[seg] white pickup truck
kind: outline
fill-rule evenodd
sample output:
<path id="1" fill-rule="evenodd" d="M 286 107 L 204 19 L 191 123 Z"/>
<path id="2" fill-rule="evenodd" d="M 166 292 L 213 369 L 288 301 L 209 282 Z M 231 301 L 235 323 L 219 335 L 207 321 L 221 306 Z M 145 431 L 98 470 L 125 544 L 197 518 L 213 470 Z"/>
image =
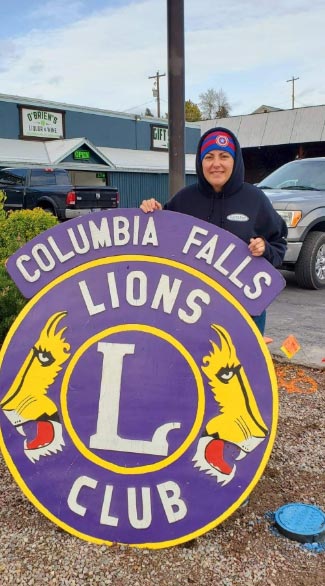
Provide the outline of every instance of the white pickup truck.
<path id="1" fill-rule="evenodd" d="M 325 288 L 325 157 L 294 160 L 280 167 L 257 184 L 269 198 L 276 211 L 283 217 L 288 227 L 288 248 L 281 269 L 294 271 L 298 285 L 303 288 L 312 289 L 318 289 Z"/>

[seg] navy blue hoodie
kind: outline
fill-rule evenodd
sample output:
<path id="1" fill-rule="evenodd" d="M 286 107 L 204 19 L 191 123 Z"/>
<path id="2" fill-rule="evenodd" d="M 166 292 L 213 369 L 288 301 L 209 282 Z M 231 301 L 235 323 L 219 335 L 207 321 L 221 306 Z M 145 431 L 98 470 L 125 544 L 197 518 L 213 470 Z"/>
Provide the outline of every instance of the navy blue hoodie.
<path id="1" fill-rule="evenodd" d="M 244 164 L 241 149 L 237 139 L 232 132 L 225 128 L 217 127 L 208 130 L 201 138 L 199 142 L 196 157 L 196 167 L 198 182 L 182 189 L 174 195 L 174 197 L 165 204 L 164 209 L 187 214 L 214 224 L 232 233 L 249 244 L 250 238 L 261 237 L 265 240 L 266 246 L 264 257 L 276 267 L 280 266 L 285 255 L 287 230 L 286 224 L 272 206 L 268 198 L 261 189 L 244 181 Z M 202 142 L 206 135 L 218 130 L 229 133 L 233 138 L 236 148 L 236 152 L 233 171 L 231 176 L 224 186 L 222 192 L 216 192 L 204 177 L 200 155 Z"/>

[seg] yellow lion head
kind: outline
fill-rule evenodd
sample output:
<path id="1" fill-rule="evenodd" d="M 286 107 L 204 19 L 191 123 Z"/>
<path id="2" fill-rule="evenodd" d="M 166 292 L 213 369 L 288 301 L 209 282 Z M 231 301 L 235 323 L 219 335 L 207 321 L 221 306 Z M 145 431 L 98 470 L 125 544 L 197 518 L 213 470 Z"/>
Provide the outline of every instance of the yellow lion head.
<path id="1" fill-rule="evenodd" d="M 31 422 L 36 422 L 36 436 L 32 439 L 25 439 L 24 446 L 24 451 L 28 458 L 33 462 L 43 455 L 48 455 L 62 449 L 64 442 L 62 435 L 62 428 L 59 418 L 58 410 L 54 402 L 48 397 L 47 393 L 69 356 L 70 345 L 65 341 L 64 334 L 66 328 L 57 331 L 58 325 L 68 312 L 63 311 L 54 314 L 49 318 L 41 332 L 39 338 L 30 350 L 24 362 L 18 372 L 11 386 L 1 401 L 0 406 L 6 416 L 19 433 L 26 435 L 24 427 Z"/>
<path id="2" fill-rule="evenodd" d="M 234 477 L 236 470 L 236 465 L 231 466 L 224 458 L 224 447 L 227 442 L 239 448 L 236 460 L 241 460 L 250 452 L 254 450 L 267 436 L 268 430 L 259 411 L 253 392 L 245 372 L 237 356 L 236 349 L 229 334 L 223 327 L 212 324 L 212 329 L 218 334 L 219 345 L 210 339 L 212 350 L 203 359 L 202 370 L 207 377 L 216 402 L 219 406 L 219 413 L 207 423 L 204 437 L 200 439 L 197 451 L 194 457 L 195 465 L 209 474 L 217 477 L 217 481 L 226 484 Z"/>

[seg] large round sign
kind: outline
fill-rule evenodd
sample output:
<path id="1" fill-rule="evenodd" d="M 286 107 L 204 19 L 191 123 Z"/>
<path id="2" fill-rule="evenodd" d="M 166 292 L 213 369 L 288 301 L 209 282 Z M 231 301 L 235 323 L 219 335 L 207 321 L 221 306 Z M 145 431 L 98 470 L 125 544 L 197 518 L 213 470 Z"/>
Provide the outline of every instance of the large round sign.
<path id="1" fill-rule="evenodd" d="M 38 236 L 9 259 L 7 269 L 25 296 L 32 297 L 11 328 L 1 351 L 0 389 L 1 445 L 5 460 L 19 486 L 37 508 L 60 527 L 81 538 L 100 543 L 121 543 L 154 548 L 172 546 L 201 535 L 227 518 L 241 504 L 259 480 L 269 458 L 275 436 L 277 417 L 277 390 L 271 356 L 249 314 L 259 314 L 283 287 L 283 278 L 264 259 L 251 257 L 245 244 L 227 232 L 191 217 L 165 211 L 147 215 L 135 209 L 93 214 L 60 225 Z"/>

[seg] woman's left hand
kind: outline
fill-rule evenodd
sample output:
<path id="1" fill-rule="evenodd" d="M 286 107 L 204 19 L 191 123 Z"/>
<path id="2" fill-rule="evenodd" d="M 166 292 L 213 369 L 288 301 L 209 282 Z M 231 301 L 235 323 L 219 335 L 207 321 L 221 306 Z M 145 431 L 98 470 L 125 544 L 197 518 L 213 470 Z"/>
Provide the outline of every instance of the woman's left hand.
<path id="1" fill-rule="evenodd" d="M 266 246 L 263 238 L 258 237 L 256 238 L 252 238 L 251 237 L 249 247 L 248 245 L 249 250 L 253 256 L 261 256 L 264 254 Z"/>

